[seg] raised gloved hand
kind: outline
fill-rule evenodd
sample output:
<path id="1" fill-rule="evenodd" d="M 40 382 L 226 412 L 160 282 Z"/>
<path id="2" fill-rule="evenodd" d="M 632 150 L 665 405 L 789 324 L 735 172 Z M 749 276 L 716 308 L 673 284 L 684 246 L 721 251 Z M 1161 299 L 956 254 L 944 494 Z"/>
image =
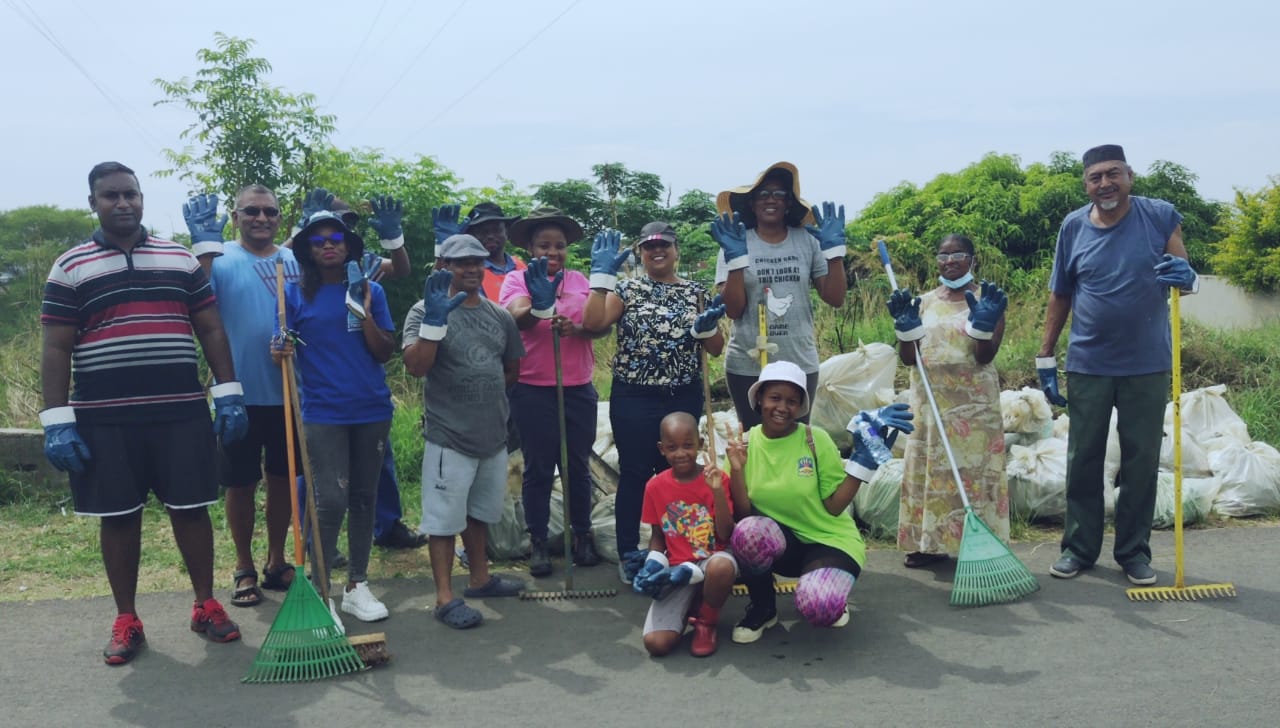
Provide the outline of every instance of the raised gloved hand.
<path id="1" fill-rule="evenodd" d="M 726 309 L 721 295 L 717 294 L 702 312 L 698 314 L 691 328 L 691 335 L 699 340 L 714 336 L 718 329 L 718 321 L 724 316 Z"/>
<path id="2" fill-rule="evenodd" d="M 431 211 L 433 232 L 435 236 L 436 257 L 439 258 L 439 247 L 447 238 L 465 232 L 465 222 L 459 222 L 460 205 L 444 205 L 439 207 L 433 207 Z"/>
<path id="3" fill-rule="evenodd" d="M 423 297 L 424 313 L 418 334 L 419 338 L 430 341 L 441 341 L 447 333 L 447 316 L 464 301 L 468 295 L 464 292 L 459 292 L 450 297 L 450 289 L 454 273 L 447 270 L 436 270 L 428 277 L 425 284 Z"/>
<path id="4" fill-rule="evenodd" d="M 739 213 L 734 212 L 731 217 L 729 213 L 723 213 L 710 224 L 710 235 L 719 245 L 725 258 L 727 269 L 731 271 L 748 267 L 750 262 L 746 240 L 746 228 Z"/>
<path id="5" fill-rule="evenodd" d="M 335 197 L 332 193 L 328 192 L 325 188 L 320 187 L 311 191 L 304 197 L 302 205 L 302 220 L 299 225 L 305 225 L 307 219 L 319 211 L 331 210 Z"/>
<path id="6" fill-rule="evenodd" d="M 214 431 L 224 444 L 233 443 L 243 438 L 248 430 L 248 418 L 245 406 L 242 385 L 238 382 L 232 381 L 214 385 L 210 391 L 213 397 L 215 410 Z"/>
<path id="7" fill-rule="evenodd" d="M 555 313 L 556 292 L 564 276 L 563 268 L 553 279 L 548 279 L 548 259 L 544 256 L 530 262 L 524 273 L 524 277 L 531 301 L 532 307 L 531 314 L 540 319 L 550 319 Z"/>
<path id="8" fill-rule="evenodd" d="M 192 251 L 198 257 L 205 255 L 222 255 L 223 237 L 222 232 L 228 221 L 227 214 L 217 218 L 218 197 L 214 194 L 193 195 L 183 206 L 183 214 L 192 242 Z"/>
<path id="9" fill-rule="evenodd" d="M 1162 257 L 1162 262 L 1158 263 L 1154 269 L 1157 274 L 1157 282 L 1163 285 L 1177 288 L 1185 292 L 1194 293 L 1198 288 L 1198 277 L 1186 259 L 1166 253 Z"/>
<path id="10" fill-rule="evenodd" d="M 843 259 L 847 252 L 845 237 L 845 213 L 843 204 L 837 208 L 834 202 L 823 202 L 821 213 L 816 205 L 810 209 L 817 224 L 805 226 L 806 230 L 819 241 L 821 251 L 827 260 L 838 258 Z"/>
<path id="11" fill-rule="evenodd" d="M 990 340 L 1009 302 L 1004 291 L 991 282 L 981 281 L 981 300 L 976 299 L 970 290 L 965 290 L 965 298 L 970 312 L 965 327 L 966 334 L 972 338 L 980 340 Z"/>
<path id="12" fill-rule="evenodd" d="M 651 583 L 653 577 L 664 569 L 668 567 L 669 561 L 664 553 L 656 551 L 649 551 L 644 563 L 634 577 L 632 585 L 635 592 L 652 596 L 656 595 L 659 585 Z"/>
<path id="13" fill-rule="evenodd" d="M 908 342 L 916 341 L 924 337 L 925 332 L 919 313 L 920 298 L 912 296 L 908 289 L 903 288 L 894 291 L 888 302 L 888 309 L 894 320 L 895 333 L 899 341 Z"/>
<path id="14" fill-rule="evenodd" d="M 617 275 L 623 264 L 631 254 L 632 250 L 628 247 L 619 252 L 621 233 L 614 230 L 604 230 L 595 235 L 591 250 L 590 287 L 594 289 L 614 290 L 617 280 Z"/>
<path id="15" fill-rule="evenodd" d="M 370 201 L 372 214 L 369 220 L 369 224 L 379 236 L 381 247 L 385 250 L 394 250 L 403 246 L 404 242 L 402 225 L 403 211 L 403 202 L 386 195 L 374 196 Z"/>
<path id="16" fill-rule="evenodd" d="M 1036 357 L 1035 364 L 1040 382 L 1041 388 L 1050 404 L 1062 407 L 1067 406 L 1067 400 L 1059 391 L 1056 360 L 1054 357 Z"/>
<path id="17" fill-rule="evenodd" d="M 60 471 L 77 473 L 84 472 L 85 464 L 91 457 L 88 446 L 78 434 L 74 410 L 71 406 L 60 406 L 45 410 L 40 413 L 40 420 L 45 432 L 44 450 L 46 457 L 53 466 Z"/>

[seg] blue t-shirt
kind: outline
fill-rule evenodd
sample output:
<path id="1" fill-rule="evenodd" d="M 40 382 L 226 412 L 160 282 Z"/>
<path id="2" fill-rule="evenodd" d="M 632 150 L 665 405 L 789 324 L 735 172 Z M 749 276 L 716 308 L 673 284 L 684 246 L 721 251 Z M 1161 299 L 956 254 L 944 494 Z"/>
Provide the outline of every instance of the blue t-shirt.
<path id="1" fill-rule="evenodd" d="M 368 351 L 358 322 L 349 328 L 345 299 L 346 283 L 321 285 L 313 300 L 306 301 L 299 284 L 288 284 L 285 292 L 288 322 L 305 344 L 296 347 L 301 383 L 303 420 L 308 423 L 345 425 L 378 422 L 392 419 L 393 408 L 383 366 Z M 370 282 L 372 289 L 371 314 L 378 327 L 387 331 L 394 331 L 384 291 L 378 283 Z"/>
<path id="2" fill-rule="evenodd" d="M 279 406 L 283 405 L 281 368 L 271 360 L 269 342 L 278 325 L 278 308 L 276 292 L 276 260 L 283 259 L 286 282 L 292 282 L 298 279 L 298 266 L 291 249 L 279 248 L 269 256 L 261 257 L 245 249 L 238 240 L 224 243 L 223 255 L 214 259 L 211 271 L 211 281 L 218 298 L 218 307 L 229 342 L 237 379 L 243 385 L 246 405 Z"/>
<path id="3" fill-rule="evenodd" d="M 1131 195 L 1129 212 L 1114 226 L 1099 229 L 1088 220 L 1092 203 L 1069 213 L 1060 229 L 1049 286 L 1054 293 L 1071 297 L 1072 317 L 1066 361 L 1066 371 L 1099 376 L 1134 376 L 1171 370 L 1171 342 L 1166 287 L 1157 282 L 1154 267 L 1160 262 L 1168 242 L 1183 218 L 1169 202 Z"/>

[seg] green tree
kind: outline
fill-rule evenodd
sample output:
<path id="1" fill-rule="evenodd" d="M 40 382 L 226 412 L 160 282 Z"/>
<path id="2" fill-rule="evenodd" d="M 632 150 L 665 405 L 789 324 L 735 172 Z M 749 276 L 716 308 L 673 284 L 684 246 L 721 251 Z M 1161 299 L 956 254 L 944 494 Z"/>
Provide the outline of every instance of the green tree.
<path id="1" fill-rule="evenodd" d="M 0 212 L 0 340 L 23 332 L 38 335 L 38 318 L 44 283 L 54 259 L 70 246 L 87 240 L 96 226 L 96 221 L 87 210 L 62 209 L 54 206 L 41 205 L 24 207 Z"/>
<path id="2" fill-rule="evenodd" d="M 1237 189 L 1234 203 L 1224 207 L 1216 231 L 1222 235 L 1212 260 L 1215 269 L 1234 283 L 1252 291 L 1280 291 L 1280 176 L 1272 176 L 1269 187 L 1251 192 Z"/>
<path id="3" fill-rule="evenodd" d="M 322 145 L 334 129 L 335 117 L 317 112 L 314 96 L 308 93 L 293 94 L 267 82 L 271 67 L 267 60 L 249 55 L 255 41 L 215 32 L 215 48 L 198 50 L 197 57 L 204 65 L 193 80 L 183 77 L 176 81 L 154 80 L 165 96 L 155 105 L 174 105 L 192 112 L 196 118 L 178 135 L 186 144 L 180 149 L 162 150 L 172 167 L 158 172 L 161 176 L 176 175 L 190 185 L 192 192 L 211 190 L 230 200 L 243 185 L 259 182 L 286 198 L 308 184 L 311 151 Z"/>
<path id="4" fill-rule="evenodd" d="M 1222 214 L 1222 205 L 1216 202 L 1206 201 L 1194 187 L 1199 178 L 1184 166 L 1166 160 L 1156 160 L 1145 175 L 1135 176 L 1133 194 L 1165 200 L 1173 204 L 1183 216 L 1181 225 L 1189 259 L 1195 269 L 1204 273 L 1213 273 L 1212 261 L 1215 245 L 1221 236 L 1215 229 Z"/>

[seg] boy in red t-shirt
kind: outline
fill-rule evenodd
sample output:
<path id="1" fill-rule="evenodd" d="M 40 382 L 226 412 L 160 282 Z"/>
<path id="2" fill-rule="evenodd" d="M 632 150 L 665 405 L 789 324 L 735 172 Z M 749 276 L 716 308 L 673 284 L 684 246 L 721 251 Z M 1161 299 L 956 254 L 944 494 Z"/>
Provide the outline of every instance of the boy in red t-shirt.
<path id="1" fill-rule="evenodd" d="M 655 597 L 647 615 L 643 632 L 644 646 L 653 657 L 668 654 L 679 642 L 687 623 L 695 627 L 691 651 L 694 656 L 708 656 L 716 651 L 719 615 L 739 571 L 731 553 L 723 550 L 728 546 L 734 523 L 727 477 L 716 464 L 714 457 L 708 457 L 706 467 L 698 463 L 701 441 L 696 420 L 686 412 L 674 412 L 661 420 L 659 448 L 671 467 L 651 478 L 645 488 L 641 521 L 652 526 L 648 557 L 632 583 L 635 591 Z"/>

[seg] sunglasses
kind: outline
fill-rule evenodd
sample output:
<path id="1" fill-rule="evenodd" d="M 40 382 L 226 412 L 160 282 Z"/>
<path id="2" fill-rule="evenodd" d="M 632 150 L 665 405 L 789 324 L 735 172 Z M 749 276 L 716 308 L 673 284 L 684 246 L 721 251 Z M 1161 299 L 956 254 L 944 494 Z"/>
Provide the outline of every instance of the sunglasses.
<path id="1" fill-rule="evenodd" d="M 762 189 L 757 191 L 754 195 L 755 199 L 763 201 L 771 199 L 776 200 L 786 200 L 789 196 L 789 192 L 786 190 L 774 190 Z"/>
<path id="2" fill-rule="evenodd" d="M 252 218 L 257 217 L 261 214 L 269 218 L 275 218 L 279 216 L 280 210 L 274 207 L 265 207 L 249 206 L 247 207 L 237 208 L 237 212 L 241 214 Z"/>
<path id="3" fill-rule="evenodd" d="M 643 250 L 664 249 L 672 247 L 672 242 L 658 237 L 657 239 L 647 240 L 639 244 L 639 248 Z"/>
<path id="4" fill-rule="evenodd" d="M 312 235 L 309 239 L 310 244 L 315 247 L 321 247 L 327 242 L 333 242 L 335 246 L 344 244 L 345 238 L 344 233 L 340 232 L 335 232 L 329 235 Z"/>
<path id="5" fill-rule="evenodd" d="M 950 254 L 944 253 L 937 254 L 936 259 L 941 265 L 949 262 L 962 262 L 973 256 L 966 252 L 955 252 Z"/>

